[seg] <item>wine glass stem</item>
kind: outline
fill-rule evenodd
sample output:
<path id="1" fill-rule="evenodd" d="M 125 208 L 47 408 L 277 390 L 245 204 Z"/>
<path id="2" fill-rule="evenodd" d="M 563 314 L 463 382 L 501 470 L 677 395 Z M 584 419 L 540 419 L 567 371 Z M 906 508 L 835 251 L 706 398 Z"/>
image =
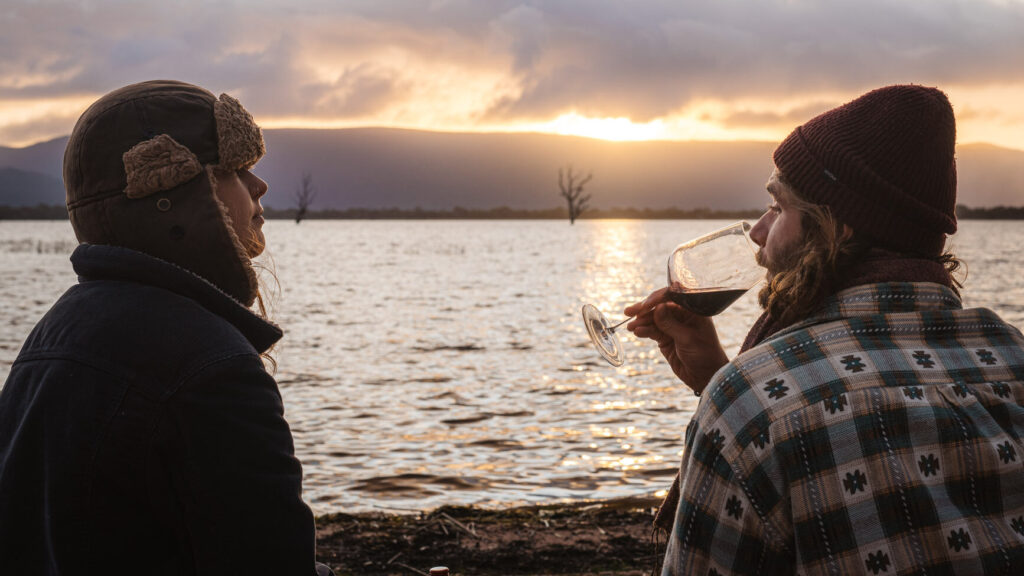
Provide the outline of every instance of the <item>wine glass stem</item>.
<path id="1" fill-rule="evenodd" d="M 613 326 L 611 326 L 607 329 L 609 332 L 613 332 L 619 327 L 631 320 L 632 318 L 628 317 L 627 318 Z"/>

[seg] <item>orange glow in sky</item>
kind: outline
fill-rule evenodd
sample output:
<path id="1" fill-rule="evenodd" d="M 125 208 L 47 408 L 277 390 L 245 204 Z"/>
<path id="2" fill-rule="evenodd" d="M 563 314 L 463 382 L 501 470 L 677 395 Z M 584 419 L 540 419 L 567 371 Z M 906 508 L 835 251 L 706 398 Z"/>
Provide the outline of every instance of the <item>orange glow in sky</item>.
<path id="1" fill-rule="evenodd" d="M 237 3 L 142 0 L 127 3 L 113 0 L 32 2 L 13 0 L 0 13 L 0 146 L 23 146 L 68 134 L 87 104 L 113 88 L 146 79 L 175 78 L 237 96 L 265 128 L 391 127 L 454 132 L 539 132 L 615 140 L 777 140 L 814 115 L 877 87 L 900 82 L 937 86 L 947 92 L 957 114 L 959 143 L 983 142 L 1024 150 L 1024 82 L 1018 73 L 1024 49 L 1024 0 L 973 0 L 969 12 L 954 1 L 927 7 L 927 26 L 921 26 L 923 8 L 905 0 L 865 0 L 870 4 L 738 0 L 743 9 L 721 2 L 668 3 L 657 0 L 567 0 L 558 3 L 397 0 L 385 3 L 266 0 L 241 7 Z M 843 22 L 840 30 L 822 23 Z"/>
<path id="2" fill-rule="evenodd" d="M 678 113 L 641 122 L 625 117 L 590 117 L 573 110 L 558 114 L 550 119 L 512 122 L 472 121 L 477 111 L 468 102 L 463 113 L 427 97 L 421 102 L 406 102 L 397 110 L 386 109 L 375 115 L 333 118 L 295 115 L 255 114 L 263 128 L 349 128 L 367 126 L 455 132 L 535 132 L 587 137 L 615 141 L 670 140 L 780 140 L 794 127 L 828 107 L 811 108 L 802 116 L 779 122 L 744 124 L 732 118 L 798 109 L 809 100 L 839 103 L 858 94 L 829 94 L 823 98 L 795 98 L 790 101 L 759 102 L 747 99 L 726 102 L 707 100 L 695 103 Z M 1024 149 L 1024 108 L 1016 104 L 1024 101 L 1024 84 L 997 87 L 943 87 L 949 95 L 958 116 L 958 143 L 984 142 L 1010 148 Z M 0 145 L 19 147 L 68 134 L 79 115 L 100 93 L 34 99 L 0 100 Z M 417 108 L 418 114 L 409 114 L 409 108 Z"/>

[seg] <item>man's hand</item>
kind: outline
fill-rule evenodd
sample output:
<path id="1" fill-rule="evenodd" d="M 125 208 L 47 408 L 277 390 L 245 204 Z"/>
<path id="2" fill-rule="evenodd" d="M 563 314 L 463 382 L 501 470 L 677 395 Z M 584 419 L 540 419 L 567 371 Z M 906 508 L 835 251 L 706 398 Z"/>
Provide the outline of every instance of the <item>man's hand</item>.
<path id="1" fill-rule="evenodd" d="M 668 300 L 666 296 L 668 288 L 663 288 L 654 292 L 643 301 L 626 307 L 624 312 L 627 316 L 636 317 L 625 326 L 638 337 L 651 339 L 657 342 L 661 351 L 675 374 L 697 394 L 702 392 L 715 372 L 727 363 L 728 359 L 722 347 L 713 322 L 711 318 L 697 315 Z"/>

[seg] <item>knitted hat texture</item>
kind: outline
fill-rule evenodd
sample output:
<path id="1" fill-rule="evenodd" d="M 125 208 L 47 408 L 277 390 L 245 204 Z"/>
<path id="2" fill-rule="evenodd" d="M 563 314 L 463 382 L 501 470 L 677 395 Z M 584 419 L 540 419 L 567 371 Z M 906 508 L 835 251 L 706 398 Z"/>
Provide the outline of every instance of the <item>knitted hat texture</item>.
<path id="1" fill-rule="evenodd" d="M 874 90 L 850 102 L 817 116 L 793 131 L 774 151 L 774 161 L 783 178 L 799 195 L 812 202 L 828 206 L 837 219 L 886 248 L 904 252 L 936 256 L 942 253 L 946 236 L 956 231 L 955 121 L 952 108 L 945 94 L 934 88 L 912 85 L 897 85 Z"/>

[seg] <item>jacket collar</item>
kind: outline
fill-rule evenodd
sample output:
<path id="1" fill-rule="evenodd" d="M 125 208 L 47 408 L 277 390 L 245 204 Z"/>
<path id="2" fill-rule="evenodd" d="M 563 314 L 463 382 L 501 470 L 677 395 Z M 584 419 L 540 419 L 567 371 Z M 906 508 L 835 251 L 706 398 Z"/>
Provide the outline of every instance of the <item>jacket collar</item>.
<path id="1" fill-rule="evenodd" d="M 810 326 L 860 316 L 913 312 L 937 312 L 963 309 L 961 300 L 951 288 L 940 284 L 928 282 L 885 282 L 855 286 L 841 291 L 827 298 L 816 311 L 806 319 L 790 326 L 772 335 L 771 340 Z"/>
<path id="2" fill-rule="evenodd" d="M 137 251 L 117 246 L 81 244 L 72 253 L 71 260 L 80 282 L 99 280 L 116 280 L 134 282 L 160 287 L 196 301 L 205 308 L 234 325 L 259 353 L 263 353 L 284 335 L 278 326 L 259 317 L 241 303 L 205 279 L 179 266 Z"/>

